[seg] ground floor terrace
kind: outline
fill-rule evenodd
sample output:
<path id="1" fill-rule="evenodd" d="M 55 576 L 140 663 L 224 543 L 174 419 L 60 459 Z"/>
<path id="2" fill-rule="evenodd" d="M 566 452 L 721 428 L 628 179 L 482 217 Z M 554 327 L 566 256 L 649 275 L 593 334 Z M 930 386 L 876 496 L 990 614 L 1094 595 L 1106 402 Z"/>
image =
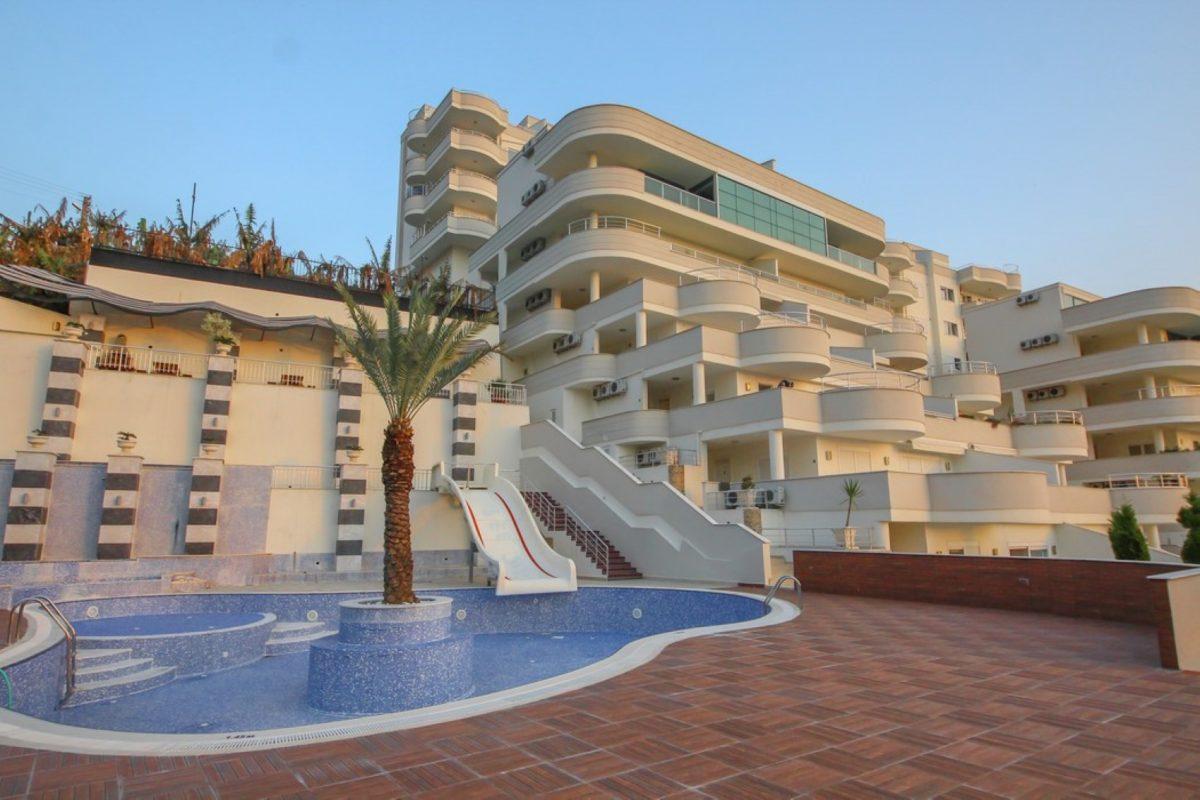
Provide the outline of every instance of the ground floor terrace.
<path id="1" fill-rule="evenodd" d="M 856 798 L 1195 797 L 1200 794 L 1200 674 L 1161 670 L 1154 627 L 1017 612 L 807 593 L 802 615 L 784 624 L 676 643 L 640 668 L 582 690 L 501 712 L 413 730 L 276 750 L 201 757 L 121 758 L 40 752 L 13 747 L 0 751 L 0 796 L 95 797 L 579 797 Z"/>

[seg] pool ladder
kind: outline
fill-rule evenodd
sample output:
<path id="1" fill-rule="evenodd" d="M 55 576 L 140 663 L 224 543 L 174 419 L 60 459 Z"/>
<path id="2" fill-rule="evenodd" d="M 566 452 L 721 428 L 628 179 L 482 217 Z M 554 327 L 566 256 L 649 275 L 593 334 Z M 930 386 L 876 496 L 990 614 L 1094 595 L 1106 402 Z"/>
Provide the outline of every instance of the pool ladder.
<path id="1" fill-rule="evenodd" d="M 75 688 L 75 676 L 77 633 L 74 627 L 51 599 L 43 596 L 32 596 L 21 601 L 9 611 L 5 642 L 6 646 L 15 643 L 24 615 L 26 606 L 33 604 L 40 606 L 51 619 L 63 632 L 66 642 L 66 659 L 65 690 L 62 702 L 70 698 Z"/>
<path id="2" fill-rule="evenodd" d="M 790 580 L 794 585 L 797 607 L 802 609 L 802 602 L 801 583 L 794 575 L 781 575 L 775 582 L 764 598 L 763 602 L 765 607 L 769 610 L 771 602 L 784 583 Z"/>

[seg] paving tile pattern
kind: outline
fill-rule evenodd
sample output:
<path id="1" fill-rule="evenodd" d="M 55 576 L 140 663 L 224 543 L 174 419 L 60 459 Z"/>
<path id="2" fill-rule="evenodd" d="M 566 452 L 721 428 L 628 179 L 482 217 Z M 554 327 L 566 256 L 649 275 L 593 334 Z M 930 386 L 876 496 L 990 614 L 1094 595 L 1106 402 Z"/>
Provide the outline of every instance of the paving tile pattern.
<path id="1" fill-rule="evenodd" d="M 1149 627 L 999 611 L 810 594 L 802 617 L 783 626 L 691 640 L 674 645 L 646 666 L 599 685 L 517 709 L 420 729 L 272 751 L 208 757 L 116 758 L 0 748 L 0 797 L 107 798 L 665 798 L 882 798 L 1154 798 L 1200 798 L 1200 676 L 1158 669 L 1155 633 Z"/>

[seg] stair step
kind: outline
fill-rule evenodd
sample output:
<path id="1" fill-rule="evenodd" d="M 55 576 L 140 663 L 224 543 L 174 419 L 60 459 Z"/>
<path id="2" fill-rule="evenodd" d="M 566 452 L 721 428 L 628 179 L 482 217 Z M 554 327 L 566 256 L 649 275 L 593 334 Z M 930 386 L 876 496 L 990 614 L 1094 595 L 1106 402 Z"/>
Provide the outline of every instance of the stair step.
<path id="1" fill-rule="evenodd" d="M 124 661 L 131 657 L 132 650 L 128 648 L 113 648 L 89 647 L 84 644 L 84 640 L 80 639 L 76 641 L 78 646 L 76 658 L 77 668 L 87 668 Z"/>
<path id="2" fill-rule="evenodd" d="M 272 638 L 265 643 L 264 650 L 264 657 L 276 656 L 290 653 L 306 651 L 312 642 L 335 634 L 336 632 L 322 628 L 321 630 L 310 631 L 302 634 L 280 639 Z"/>
<path id="3" fill-rule="evenodd" d="M 140 672 L 154 665 L 153 658 L 128 658 L 123 661 L 111 662 L 99 665 L 86 664 L 83 668 L 77 665 L 75 673 L 77 687 L 81 688 L 87 685 Z"/>
<path id="4" fill-rule="evenodd" d="M 176 667 L 153 667 L 134 673 L 104 680 L 93 681 L 77 686 L 75 691 L 63 707 L 73 707 L 146 691 L 170 682 L 175 678 Z"/>
<path id="5" fill-rule="evenodd" d="M 300 622 L 277 622 L 272 630 L 268 641 L 284 640 L 302 636 L 318 631 L 326 630 L 326 625 L 324 621 L 304 621 Z"/>

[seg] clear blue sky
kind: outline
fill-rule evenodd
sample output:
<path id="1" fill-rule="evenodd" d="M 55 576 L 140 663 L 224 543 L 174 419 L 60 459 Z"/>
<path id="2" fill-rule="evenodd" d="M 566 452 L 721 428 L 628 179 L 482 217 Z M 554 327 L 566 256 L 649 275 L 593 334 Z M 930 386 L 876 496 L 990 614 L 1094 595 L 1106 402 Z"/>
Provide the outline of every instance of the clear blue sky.
<path id="1" fill-rule="evenodd" d="M 1028 287 L 1060 279 L 1106 294 L 1154 283 L 1200 284 L 1200 7 L 1200 2 L 1009 2 L 667 3 L 133 2 L 0 1 L 0 71 L 5 76 L 0 128 L 0 211 L 12 214 L 54 197 L 45 182 L 92 194 L 101 206 L 128 209 L 130 217 L 164 215 L 199 181 L 199 213 L 210 213 L 252 200 L 277 222 L 285 248 L 362 258 L 364 234 L 383 241 L 394 229 L 399 136 L 411 108 L 438 101 L 451 85 L 491 93 L 518 119 L 528 112 L 554 120 L 576 107 L 601 101 L 632 104 L 756 159 L 777 158 L 780 171 L 884 217 L 889 235 L 947 252 L 953 263 L 1019 264 Z"/>

